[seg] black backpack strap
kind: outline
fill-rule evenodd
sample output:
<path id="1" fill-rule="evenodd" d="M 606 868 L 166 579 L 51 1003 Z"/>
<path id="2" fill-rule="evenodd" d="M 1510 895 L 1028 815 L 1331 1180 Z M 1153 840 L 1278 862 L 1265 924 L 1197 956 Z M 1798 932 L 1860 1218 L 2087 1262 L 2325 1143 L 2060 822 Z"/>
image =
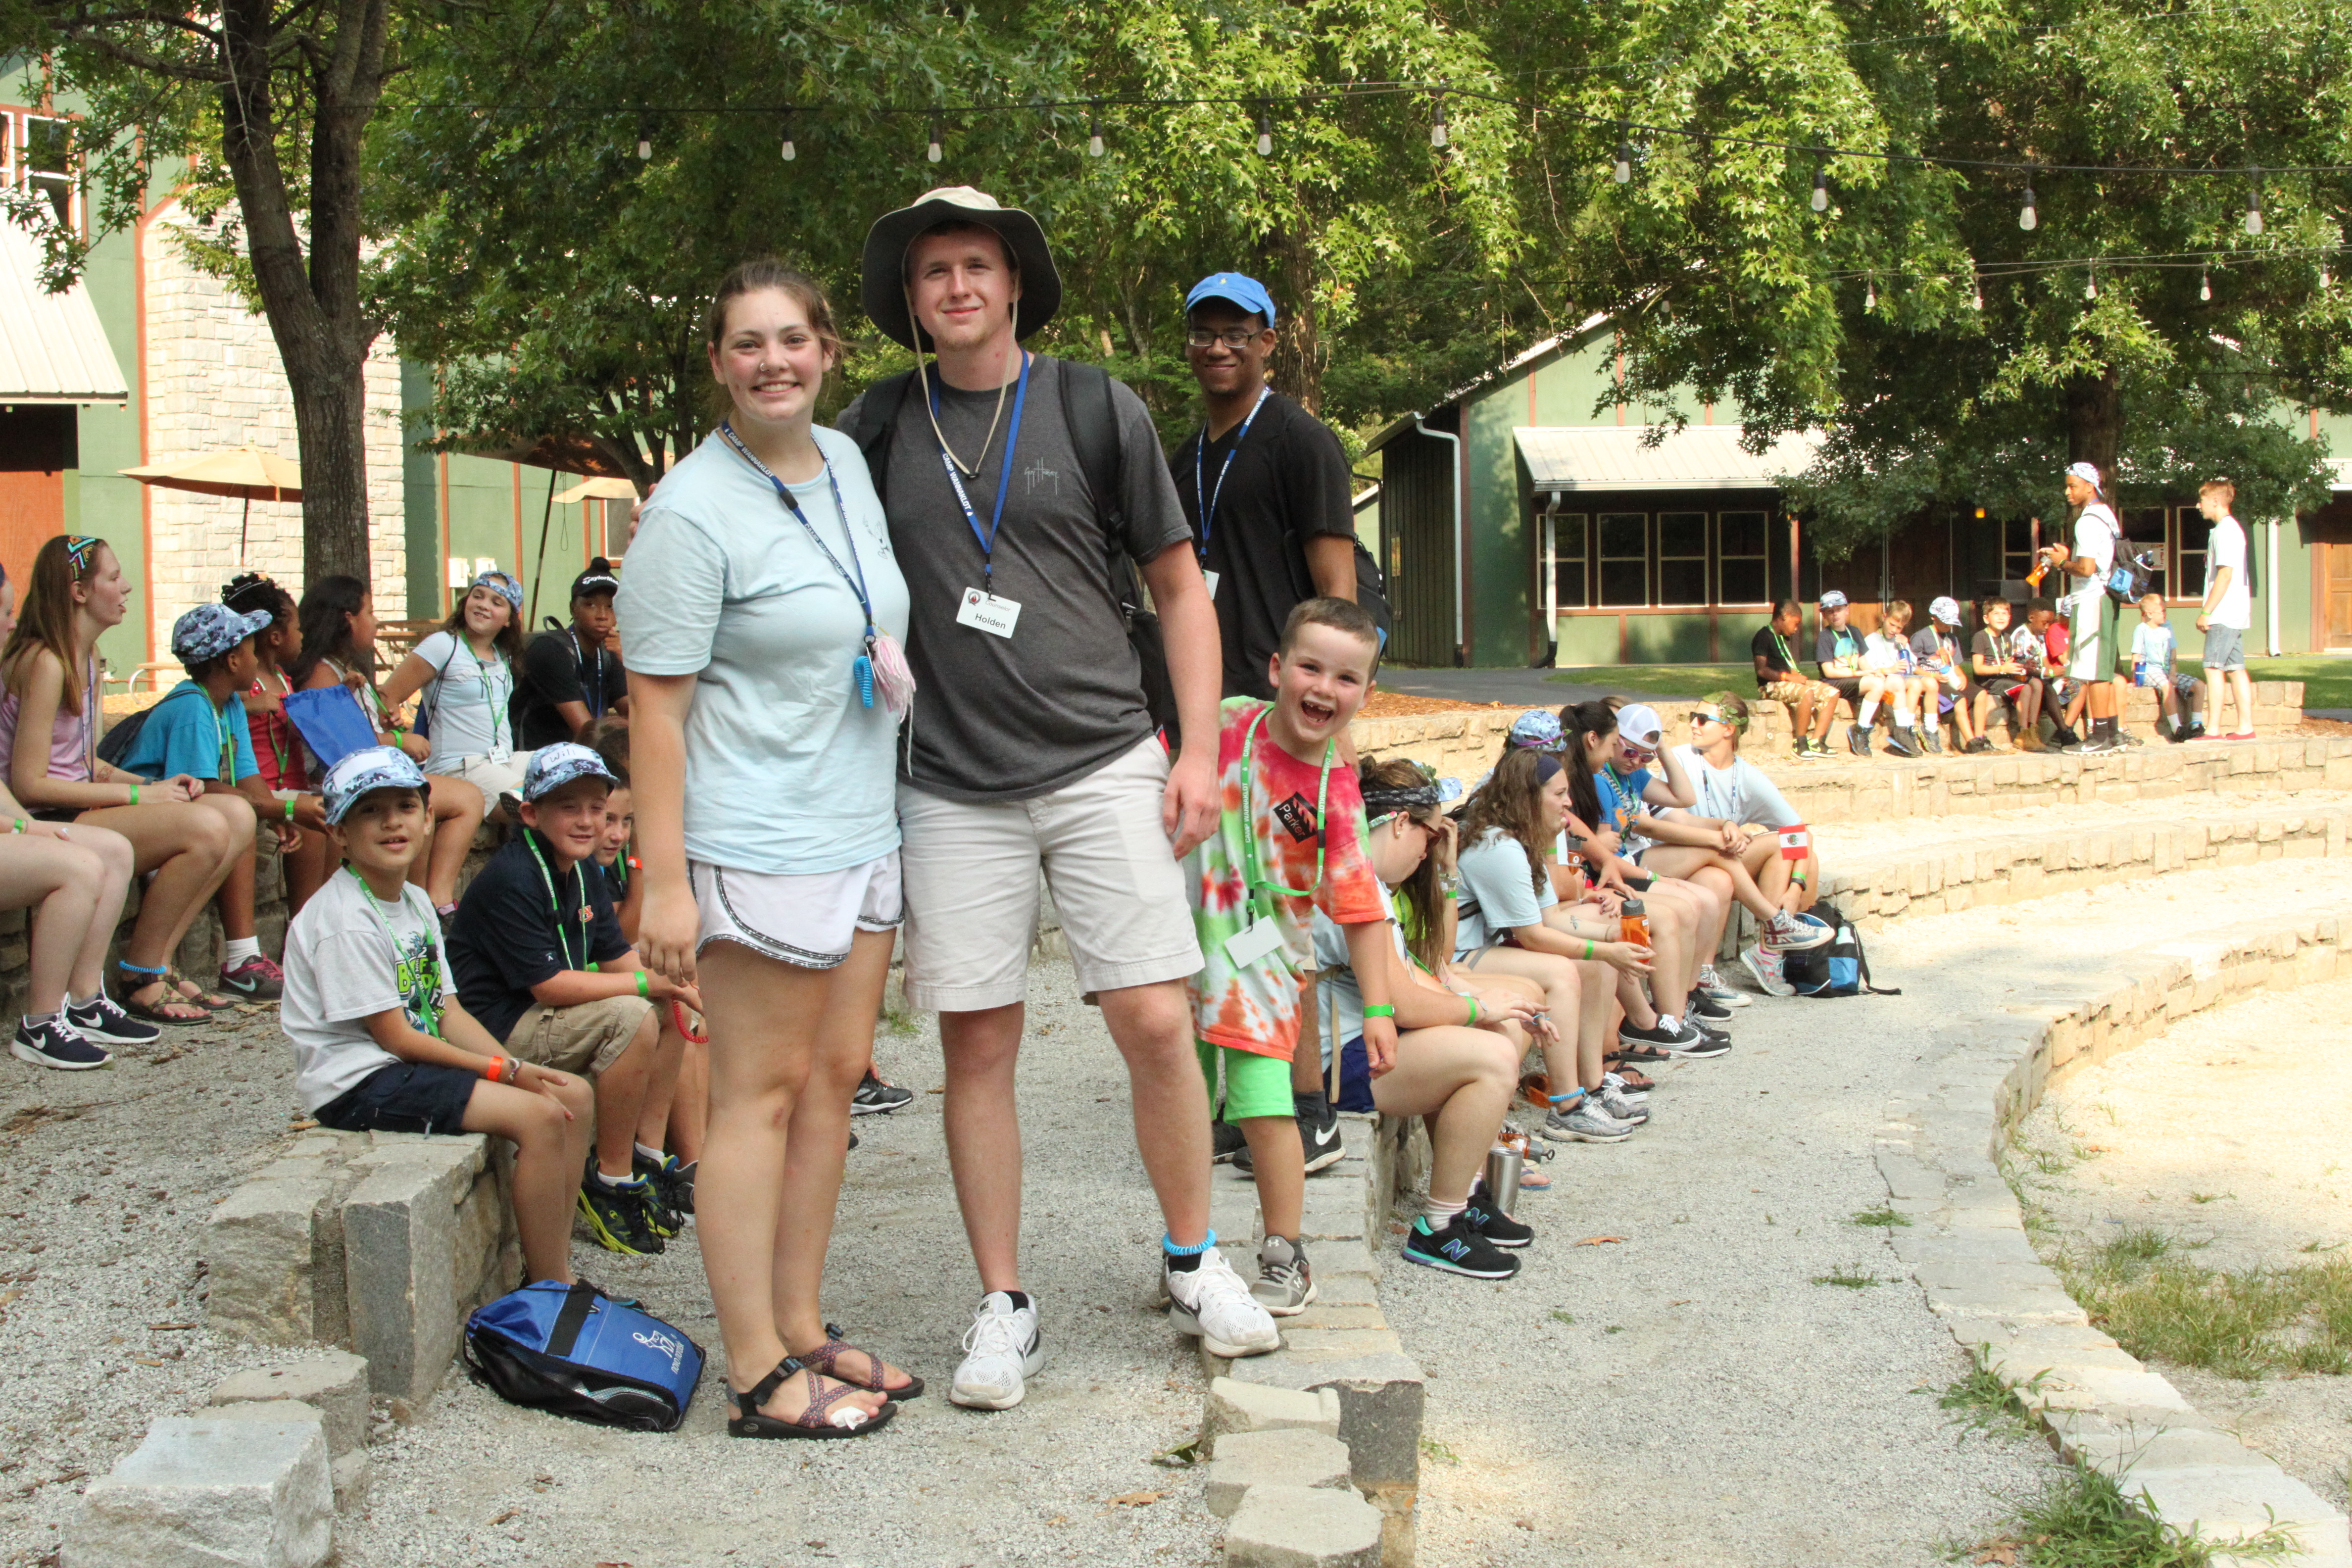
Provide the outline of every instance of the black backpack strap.
<path id="1" fill-rule="evenodd" d="M 575 1281 L 572 1286 L 551 1330 L 545 1353 L 562 1359 L 568 1359 L 574 1350 L 578 1337 L 593 1310 L 598 1294 L 593 1286 Z"/>
<path id="2" fill-rule="evenodd" d="M 839 427 L 856 442 L 866 464 L 877 499 L 885 495 L 891 437 L 905 400 L 917 381 L 917 372 L 909 370 L 875 384 L 866 389 L 857 403 L 858 418 Z"/>
<path id="3" fill-rule="evenodd" d="M 1100 366 L 1062 360 L 1059 369 L 1065 422 L 1104 528 L 1113 590 L 1124 608 L 1131 612 L 1141 607 L 1141 595 L 1133 563 L 1125 546 L 1123 466 L 1110 374 Z"/>

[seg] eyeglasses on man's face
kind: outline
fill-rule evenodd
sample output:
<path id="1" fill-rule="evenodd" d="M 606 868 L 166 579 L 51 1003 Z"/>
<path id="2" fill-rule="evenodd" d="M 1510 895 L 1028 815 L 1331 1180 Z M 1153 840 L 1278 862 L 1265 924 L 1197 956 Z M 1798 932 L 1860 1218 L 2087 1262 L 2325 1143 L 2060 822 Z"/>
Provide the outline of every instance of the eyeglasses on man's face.
<path id="1" fill-rule="evenodd" d="M 1188 346 L 1194 349 L 1206 349 L 1219 344 L 1237 352 L 1244 348 L 1261 334 L 1262 329 L 1235 329 L 1215 330 L 1196 327 L 1189 330 L 1186 338 Z"/>

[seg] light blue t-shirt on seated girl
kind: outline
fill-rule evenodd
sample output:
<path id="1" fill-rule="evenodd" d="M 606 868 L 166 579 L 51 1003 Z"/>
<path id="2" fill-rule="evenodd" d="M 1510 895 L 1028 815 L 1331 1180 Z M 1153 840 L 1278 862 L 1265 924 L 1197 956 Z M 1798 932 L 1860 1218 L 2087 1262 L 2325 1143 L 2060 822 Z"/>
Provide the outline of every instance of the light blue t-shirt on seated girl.
<path id="1" fill-rule="evenodd" d="M 1456 957 L 1471 953 L 1499 941 L 1511 929 L 1540 923 L 1543 910 L 1559 902 L 1549 876 L 1536 878 L 1523 845 L 1499 828 L 1490 828 L 1475 842 L 1460 849 L 1456 862 L 1461 883 L 1457 912 Z"/>
<path id="2" fill-rule="evenodd" d="M 616 605 L 625 667 L 633 675 L 698 677 L 686 732 L 685 844 L 690 858 L 738 870 L 812 875 L 864 864 L 898 847 L 894 758 L 896 721 L 877 690 L 872 708 L 862 706 L 852 674 L 866 622 L 855 592 L 762 476 L 714 433 L 660 480 L 624 562 Z M 851 438 L 821 426 L 813 430 L 849 514 L 845 520 L 824 475 L 791 488 L 799 506 L 842 568 L 863 575 L 877 629 L 905 637 L 909 598 L 865 462 Z"/>

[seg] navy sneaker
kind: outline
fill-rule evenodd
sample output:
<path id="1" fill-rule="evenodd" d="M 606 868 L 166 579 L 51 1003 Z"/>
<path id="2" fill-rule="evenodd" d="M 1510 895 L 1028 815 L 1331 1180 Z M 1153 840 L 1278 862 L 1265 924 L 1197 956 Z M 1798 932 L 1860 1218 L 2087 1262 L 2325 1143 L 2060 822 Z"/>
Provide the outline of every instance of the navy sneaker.
<path id="1" fill-rule="evenodd" d="M 1518 1222 L 1493 1205 L 1482 1181 L 1475 1184 L 1463 1216 L 1486 1241 L 1497 1247 L 1512 1249 L 1525 1248 L 1532 1242 L 1532 1228 Z"/>
<path id="2" fill-rule="evenodd" d="M 88 1070 L 110 1066 L 111 1055 L 87 1040 L 60 1016 L 54 1016 L 38 1024 L 21 1020 L 12 1042 L 12 1053 L 19 1059 L 35 1065 L 68 1071 Z"/>
<path id="3" fill-rule="evenodd" d="M 1454 1215 L 1443 1229 L 1430 1230 L 1426 1216 L 1416 1219 L 1409 1229 L 1401 1255 L 1408 1261 L 1470 1278 L 1488 1280 L 1511 1279 L 1520 1270 L 1520 1261 L 1498 1247 L 1467 1221 L 1465 1213 Z"/>
<path id="4" fill-rule="evenodd" d="M 143 1045 L 157 1041 L 162 1031 L 155 1026 L 131 1016 L 110 997 L 102 993 L 87 1004 L 69 1005 L 65 1011 L 65 1021 L 86 1040 L 100 1045 Z"/>

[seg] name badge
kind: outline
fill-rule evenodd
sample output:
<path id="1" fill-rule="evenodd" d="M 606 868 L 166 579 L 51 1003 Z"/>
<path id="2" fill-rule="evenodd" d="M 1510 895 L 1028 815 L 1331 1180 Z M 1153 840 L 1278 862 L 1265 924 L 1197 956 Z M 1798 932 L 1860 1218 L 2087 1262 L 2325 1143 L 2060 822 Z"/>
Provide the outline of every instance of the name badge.
<path id="1" fill-rule="evenodd" d="M 1202 574 L 1208 595 L 1213 602 L 1217 594 L 1221 574 L 1217 572 L 1204 569 Z"/>
<path id="2" fill-rule="evenodd" d="M 1022 608 L 1019 603 L 996 595 L 967 588 L 956 619 L 959 624 L 973 627 L 993 636 L 1011 638 Z"/>
<path id="3" fill-rule="evenodd" d="M 1250 968 L 1279 950 L 1284 944 L 1278 922 L 1272 920 L 1259 920 L 1224 940 L 1223 948 L 1229 961 L 1238 968 Z"/>

